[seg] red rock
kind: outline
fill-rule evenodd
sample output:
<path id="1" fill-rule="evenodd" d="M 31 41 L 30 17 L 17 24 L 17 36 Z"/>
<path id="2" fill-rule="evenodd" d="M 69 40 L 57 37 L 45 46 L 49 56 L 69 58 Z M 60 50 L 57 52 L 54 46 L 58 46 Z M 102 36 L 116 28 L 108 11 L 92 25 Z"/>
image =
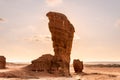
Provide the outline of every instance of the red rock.
<path id="1" fill-rule="evenodd" d="M 55 74 L 62 76 L 70 76 L 70 70 L 69 72 L 70 64 L 70 58 L 72 46 L 73 36 L 74 38 L 74 33 L 75 31 L 73 26 L 69 21 L 65 15 L 60 13 L 54 12 L 50 12 L 46 14 L 49 19 L 49 29 L 51 33 L 52 37 L 54 52 L 55 53 L 54 56 L 53 56 L 49 54 L 44 55 L 35 60 L 33 60 L 31 65 L 29 66 L 31 66 L 31 70 L 36 71 L 45 71 Z"/>
<path id="2" fill-rule="evenodd" d="M 4 56 L 0 56 L 0 69 L 4 69 L 6 65 L 6 58 Z"/>
<path id="3" fill-rule="evenodd" d="M 49 29 L 51 33 L 52 36 L 53 46 L 55 54 L 53 61 L 53 65 L 55 69 L 56 66 L 56 70 L 55 73 L 57 72 L 61 74 L 66 76 L 70 75 L 69 66 L 70 60 L 70 56 L 71 52 L 72 44 L 73 39 L 75 30 L 74 29 L 73 25 L 72 25 L 64 14 L 55 12 L 49 12 L 48 14 L 47 12 L 47 16 L 49 19 Z"/>
<path id="4" fill-rule="evenodd" d="M 44 71 L 47 72 L 45 71 L 49 72 L 51 67 L 51 62 L 53 58 L 54 57 L 50 54 L 47 54 L 43 55 L 37 59 L 33 60 L 31 66 L 31 70 L 36 71 Z"/>
<path id="5" fill-rule="evenodd" d="M 83 69 L 83 62 L 78 59 L 74 59 L 73 64 L 73 68 L 74 66 L 75 73 L 81 73 Z"/>

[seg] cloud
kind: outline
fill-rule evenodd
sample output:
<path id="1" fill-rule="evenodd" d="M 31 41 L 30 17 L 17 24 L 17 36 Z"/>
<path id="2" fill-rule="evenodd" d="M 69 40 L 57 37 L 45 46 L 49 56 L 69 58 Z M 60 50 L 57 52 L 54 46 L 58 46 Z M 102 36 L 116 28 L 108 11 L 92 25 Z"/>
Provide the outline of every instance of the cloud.
<path id="1" fill-rule="evenodd" d="M 30 42 L 44 42 L 52 40 L 51 39 L 51 35 L 34 35 L 34 36 L 27 38 L 23 39 Z"/>
<path id="2" fill-rule="evenodd" d="M 62 3 L 64 1 L 62 0 L 46 0 L 47 5 L 53 7 L 58 5 Z"/>
<path id="3" fill-rule="evenodd" d="M 6 20 L 4 18 L 0 18 L 0 22 L 5 22 Z"/>
<path id="4" fill-rule="evenodd" d="M 32 42 L 30 41 L 35 42 L 47 42 L 51 41 L 51 35 L 42 35 L 38 34 L 40 35 L 35 35 L 31 37 L 24 39 L 26 40 Z M 80 37 L 76 34 L 74 34 L 74 40 L 80 40 Z"/>
<path id="5" fill-rule="evenodd" d="M 120 27 L 120 19 L 116 21 L 115 26 L 116 27 Z"/>
<path id="6" fill-rule="evenodd" d="M 0 22 L 4 22 L 4 19 L 2 18 L 0 18 Z"/>

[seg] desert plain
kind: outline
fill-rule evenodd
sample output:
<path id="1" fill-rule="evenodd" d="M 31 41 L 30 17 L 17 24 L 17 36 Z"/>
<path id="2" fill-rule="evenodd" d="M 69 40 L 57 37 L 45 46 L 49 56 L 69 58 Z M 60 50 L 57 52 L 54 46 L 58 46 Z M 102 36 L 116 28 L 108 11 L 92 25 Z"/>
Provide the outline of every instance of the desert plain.
<path id="1" fill-rule="evenodd" d="M 30 64 L 24 63 L 25 64 L 21 63 L 7 63 L 6 65 L 6 69 L 1 69 L 0 72 L 0 80 L 120 80 L 120 69 L 119 65 L 111 64 L 112 65 L 108 64 L 106 65 L 98 64 L 92 65 L 94 64 L 84 64 L 84 68 L 82 73 L 78 74 L 75 73 L 72 65 L 71 64 L 70 70 L 71 76 L 69 77 L 62 77 L 55 75 L 44 72 L 36 72 L 27 70 L 27 67 L 26 66 Z"/>

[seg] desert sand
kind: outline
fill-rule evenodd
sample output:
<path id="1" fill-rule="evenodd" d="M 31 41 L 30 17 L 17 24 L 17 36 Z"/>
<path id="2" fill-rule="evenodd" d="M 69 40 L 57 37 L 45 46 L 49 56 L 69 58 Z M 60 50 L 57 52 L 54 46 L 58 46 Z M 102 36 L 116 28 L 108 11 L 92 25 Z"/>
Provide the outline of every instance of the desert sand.
<path id="1" fill-rule="evenodd" d="M 74 70 L 72 64 L 70 69 L 71 73 L 71 77 L 60 77 L 50 74 L 49 74 L 45 72 L 44 73 L 42 72 L 36 72 L 30 71 L 25 68 L 28 64 L 21 64 L 11 63 L 7 63 L 6 68 L 7 69 L 1 69 L 0 72 L 0 80 L 120 80 L 120 67 L 112 66 L 113 67 L 109 66 L 111 67 L 107 66 L 103 66 L 97 65 L 98 66 L 91 65 L 93 66 L 89 65 L 84 65 L 84 68 L 83 73 L 78 74 L 74 73 Z"/>

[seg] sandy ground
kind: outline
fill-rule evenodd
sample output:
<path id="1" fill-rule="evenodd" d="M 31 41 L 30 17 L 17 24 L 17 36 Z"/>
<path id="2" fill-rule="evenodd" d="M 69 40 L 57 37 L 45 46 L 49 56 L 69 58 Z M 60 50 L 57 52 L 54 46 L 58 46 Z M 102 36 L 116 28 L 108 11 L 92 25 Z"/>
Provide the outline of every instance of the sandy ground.
<path id="1" fill-rule="evenodd" d="M 47 73 L 36 72 L 32 72 L 24 69 L 22 68 L 28 65 L 26 64 L 17 64 L 9 63 L 8 65 L 7 63 L 7 68 L 5 69 L 1 69 L 0 72 L 0 80 L 120 80 L 120 67 L 107 67 L 91 66 L 85 66 L 83 72 L 84 73 L 78 74 L 74 73 L 74 70 L 72 66 L 71 67 L 71 73 L 72 77 L 57 77 Z"/>
<path id="2" fill-rule="evenodd" d="M 120 67 L 119 68 L 118 67 L 117 68 L 116 67 L 93 67 L 93 66 L 92 67 L 85 67 L 83 72 L 85 73 L 79 74 L 79 76 L 78 75 L 75 75 L 75 77 L 77 77 L 80 78 L 80 80 L 120 80 Z M 74 76 L 74 75 L 73 76 Z"/>

